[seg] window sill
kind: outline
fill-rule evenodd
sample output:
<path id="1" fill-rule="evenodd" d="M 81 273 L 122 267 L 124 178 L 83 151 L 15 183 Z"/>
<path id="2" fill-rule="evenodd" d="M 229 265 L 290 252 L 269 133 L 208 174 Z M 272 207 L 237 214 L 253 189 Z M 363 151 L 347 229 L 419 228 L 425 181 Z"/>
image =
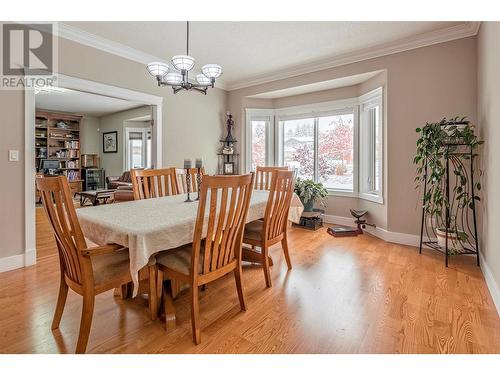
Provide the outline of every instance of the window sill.
<path id="1" fill-rule="evenodd" d="M 339 190 L 327 189 L 328 191 L 328 196 L 350 197 L 357 198 L 358 196 L 358 194 L 357 193 L 353 191 Z"/>
<path id="2" fill-rule="evenodd" d="M 366 193 L 360 193 L 359 196 L 359 198 L 376 203 L 380 204 L 384 204 L 383 197 L 378 195 Z"/>
<path id="3" fill-rule="evenodd" d="M 328 189 L 328 196 L 331 197 L 344 197 L 361 199 L 369 201 L 380 204 L 384 203 L 383 197 L 372 194 L 366 193 L 359 193 L 351 191 L 333 190 Z"/>

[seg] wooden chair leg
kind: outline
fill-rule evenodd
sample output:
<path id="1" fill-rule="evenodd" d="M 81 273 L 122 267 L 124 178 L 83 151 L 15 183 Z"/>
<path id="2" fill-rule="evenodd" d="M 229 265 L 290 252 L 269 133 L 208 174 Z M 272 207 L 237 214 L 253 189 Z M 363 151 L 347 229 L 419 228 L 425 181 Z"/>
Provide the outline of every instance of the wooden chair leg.
<path id="1" fill-rule="evenodd" d="M 84 293 L 83 298 L 83 304 L 79 335 L 76 348 L 76 354 L 80 354 L 85 353 L 89 337 L 92 322 L 93 314 L 94 309 L 95 297 L 93 293 Z"/>
<path id="2" fill-rule="evenodd" d="M 167 332 L 168 332 L 176 328 L 176 322 L 175 307 L 173 303 L 173 299 L 171 286 L 171 282 L 169 281 L 164 283 L 162 288 L 163 296 L 163 300 L 165 316 L 165 323 L 166 323 L 165 327 Z"/>
<path id="3" fill-rule="evenodd" d="M 286 231 L 284 237 L 281 242 L 284 253 L 284 254 L 288 269 L 290 270 L 292 269 L 292 265 L 289 253 L 288 243 L 287 238 L 287 236 Z"/>
<path id="4" fill-rule="evenodd" d="M 246 311 L 247 310 L 245 298 L 242 283 L 242 278 L 241 276 L 242 272 L 241 265 L 234 270 L 235 281 L 239 300 L 241 309 L 242 311 Z"/>
<path id="5" fill-rule="evenodd" d="M 151 320 L 156 320 L 158 315 L 158 307 L 157 284 L 157 278 L 158 270 L 156 265 L 148 266 L 149 270 L 149 307 Z"/>
<path id="6" fill-rule="evenodd" d="M 200 320 L 199 313 L 199 288 L 195 285 L 191 285 L 191 314 L 192 328 L 193 340 L 196 345 L 200 344 L 201 342 Z"/>
<path id="7" fill-rule="evenodd" d="M 123 284 L 121 287 L 121 298 L 124 299 L 128 298 L 129 292 L 129 285 L 127 284 Z"/>
<path id="8" fill-rule="evenodd" d="M 51 327 L 52 331 L 58 328 L 60 323 L 61 318 L 63 313 L 68 292 L 68 287 L 64 279 L 64 277 L 62 277 L 60 282 L 60 286 L 57 303 Z"/>
<path id="9" fill-rule="evenodd" d="M 268 252 L 268 247 L 263 245 L 262 250 L 262 260 L 263 268 L 266 284 L 268 288 L 272 286 L 269 261 Z"/>
<path id="10" fill-rule="evenodd" d="M 175 299 L 180 291 L 181 287 L 181 283 L 176 280 L 171 280 L 172 298 L 174 298 Z"/>

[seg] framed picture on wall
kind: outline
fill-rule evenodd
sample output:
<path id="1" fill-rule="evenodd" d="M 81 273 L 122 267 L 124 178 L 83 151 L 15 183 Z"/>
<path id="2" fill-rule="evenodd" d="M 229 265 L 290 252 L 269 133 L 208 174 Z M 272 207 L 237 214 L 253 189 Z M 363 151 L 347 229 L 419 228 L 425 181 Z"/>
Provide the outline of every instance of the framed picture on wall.
<path id="1" fill-rule="evenodd" d="M 234 174 L 234 162 L 225 162 L 224 165 L 223 170 L 224 174 Z"/>
<path id="2" fill-rule="evenodd" d="M 111 132 L 107 132 L 103 133 L 103 152 L 106 153 L 117 153 L 118 151 L 117 136 L 117 131 L 113 131 Z"/>

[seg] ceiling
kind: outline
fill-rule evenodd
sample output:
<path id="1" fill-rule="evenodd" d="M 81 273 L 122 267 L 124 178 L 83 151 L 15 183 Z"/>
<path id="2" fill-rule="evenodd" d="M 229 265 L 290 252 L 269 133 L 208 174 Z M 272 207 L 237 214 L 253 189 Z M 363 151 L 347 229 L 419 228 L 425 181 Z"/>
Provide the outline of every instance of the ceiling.
<path id="1" fill-rule="evenodd" d="M 145 105 L 142 103 L 136 102 L 74 90 L 66 89 L 61 89 L 64 91 L 42 91 L 37 93 L 35 99 L 36 108 L 54 111 L 75 113 L 90 116 L 99 117 L 129 109 L 135 108 Z"/>
<path id="2" fill-rule="evenodd" d="M 369 79 L 382 72 L 381 70 L 350 76 L 304 85 L 284 89 L 267 92 L 249 96 L 250 98 L 273 99 L 315 92 L 319 91 L 351 86 L 359 84 L 368 80 Z"/>
<path id="3" fill-rule="evenodd" d="M 306 68 L 320 61 L 326 61 L 347 54 L 389 45 L 393 43 L 410 41 L 425 37 L 429 44 L 438 42 L 429 36 L 438 34 L 443 38 L 454 39 L 449 35 L 470 23 L 462 22 L 287 22 L 257 22 L 190 22 L 190 53 L 196 60 L 198 68 L 207 63 L 217 63 L 223 66 L 224 73 L 220 81 L 229 89 L 243 87 L 245 82 L 250 82 L 256 78 L 287 71 L 293 72 L 298 67 Z M 184 22 L 66 22 L 62 25 L 71 28 L 73 36 L 78 31 L 83 31 L 88 41 L 93 35 L 113 42 L 116 48 L 117 43 L 141 52 L 150 57 L 167 61 L 175 54 L 186 54 L 186 26 Z"/>

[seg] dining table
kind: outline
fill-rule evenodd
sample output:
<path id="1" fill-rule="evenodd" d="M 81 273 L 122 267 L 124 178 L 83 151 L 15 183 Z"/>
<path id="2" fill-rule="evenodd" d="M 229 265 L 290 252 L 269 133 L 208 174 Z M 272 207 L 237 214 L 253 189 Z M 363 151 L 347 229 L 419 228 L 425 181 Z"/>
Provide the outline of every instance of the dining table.
<path id="1" fill-rule="evenodd" d="M 187 194 L 169 196 L 88 207 L 84 207 L 77 210 L 77 214 L 84 236 L 95 244 L 102 245 L 115 243 L 128 248 L 130 261 L 130 273 L 134 285 L 133 296 L 137 295 L 139 283 L 139 271 L 149 265 L 154 265 L 154 255 L 161 251 L 167 251 L 191 243 L 193 238 L 197 216 L 199 201 L 185 202 Z M 267 190 L 253 190 L 246 219 L 247 223 L 264 217 L 269 194 Z M 304 207 L 297 195 L 293 193 L 288 218 L 291 222 L 298 223 Z M 256 258 L 248 259 L 253 262 Z"/>

